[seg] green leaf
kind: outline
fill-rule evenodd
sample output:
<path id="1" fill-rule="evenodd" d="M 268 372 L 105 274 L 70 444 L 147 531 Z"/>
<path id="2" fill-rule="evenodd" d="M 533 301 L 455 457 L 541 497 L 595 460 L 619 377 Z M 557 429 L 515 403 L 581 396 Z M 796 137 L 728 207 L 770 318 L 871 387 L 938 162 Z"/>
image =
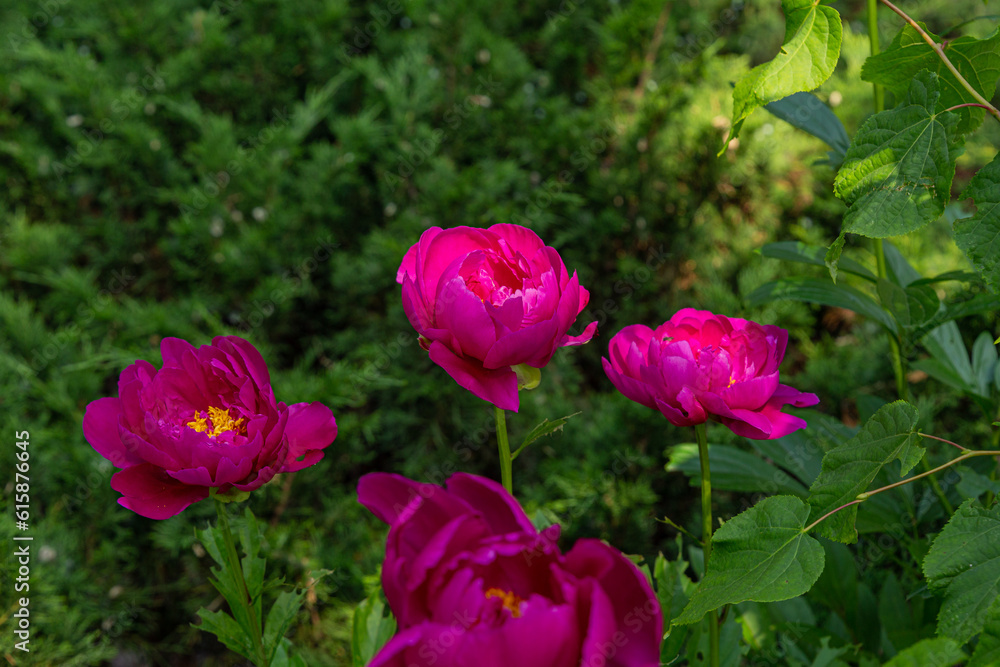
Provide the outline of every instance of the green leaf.
<path id="1" fill-rule="evenodd" d="M 766 105 L 768 111 L 780 119 L 820 139 L 833 149 L 829 154 L 831 164 L 838 165 L 842 162 L 850 143 L 849 137 L 841 121 L 828 106 L 812 93 L 799 92 Z"/>
<path id="2" fill-rule="evenodd" d="M 986 620 L 978 642 L 967 667 L 992 667 L 1000 663 L 1000 602 L 994 601 L 986 615 Z"/>
<path id="3" fill-rule="evenodd" d="M 759 287 L 746 297 L 747 305 L 756 306 L 783 299 L 812 303 L 844 308 L 865 316 L 877 322 L 894 334 L 898 334 L 898 328 L 894 319 L 873 299 L 859 290 L 844 284 L 837 284 L 812 278 L 794 277 L 770 282 Z"/>
<path id="4" fill-rule="evenodd" d="M 931 589 L 943 591 L 944 599 L 938 618 L 938 633 L 963 644 L 984 628 L 988 614 L 1000 591 L 1000 505 L 987 509 L 974 500 L 966 500 L 935 539 L 923 563 L 923 570 Z"/>
<path id="5" fill-rule="evenodd" d="M 911 338 L 915 340 L 923 337 L 933 329 L 947 322 L 960 319 L 968 316 L 1000 310 L 1000 296 L 983 292 L 963 301 L 959 301 L 946 304 L 943 310 L 939 311 L 937 315 L 928 322 L 911 332 Z"/>
<path id="6" fill-rule="evenodd" d="M 709 445 L 709 463 L 713 488 L 723 490 L 748 492 L 785 493 L 805 497 L 808 492 L 804 486 L 784 471 L 764 461 L 755 455 L 729 445 Z M 701 486 L 699 454 L 697 443 L 684 443 L 673 447 L 668 452 L 668 462 L 665 469 L 669 472 L 679 471 L 688 476 L 693 486 Z"/>
<path id="7" fill-rule="evenodd" d="M 922 640 L 900 652 L 893 658 L 884 664 L 883 667 L 927 667 L 931 664 L 935 667 L 950 667 L 959 663 L 964 660 L 966 656 L 959 645 L 947 638 L 934 638 Z"/>
<path id="8" fill-rule="evenodd" d="M 972 368 L 978 393 L 982 396 L 989 397 L 994 375 L 998 360 L 997 350 L 993 338 L 988 331 L 984 331 L 978 336 L 973 345 L 972 356 Z"/>
<path id="9" fill-rule="evenodd" d="M 855 499 L 858 495 L 866 491 L 880 470 L 891 461 L 898 459 L 901 463 L 901 476 L 910 471 L 922 458 L 925 449 L 916 444 L 920 438 L 916 435 L 917 411 L 910 403 L 899 401 L 881 407 L 852 439 L 827 453 L 823 460 L 822 471 L 810 489 L 811 522 Z M 856 525 L 857 505 L 846 508 L 829 517 L 817 526 L 818 534 L 837 541 L 853 544 L 857 539 Z"/>
<path id="10" fill-rule="evenodd" d="M 266 561 L 260 554 L 262 539 L 262 528 L 248 506 L 244 514 L 244 521 L 239 528 L 239 539 L 245 555 L 241 561 L 248 592 L 251 599 L 255 601 L 258 617 L 260 616 L 260 598 L 263 591 Z"/>
<path id="11" fill-rule="evenodd" d="M 923 344 L 931 355 L 931 360 L 920 360 L 914 363 L 914 368 L 923 370 L 936 379 L 963 392 L 975 393 L 976 389 L 975 377 L 967 350 L 958 327 L 953 320 L 934 329 L 921 340 Z"/>
<path id="12" fill-rule="evenodd" d="M 843 224 L 842 233 L 855 233 L 872 238 L 902 235 L 920 228 L 939 217 L 950 199 L 950 189 L 955 170 L 955 160 L 961 152 L 962 139 L 955 130 L 959 117 L 953 112 L 936 112 L 935 106 L 939 97 L 936 75 L 923 71 L 913 80 L 906 98 L 896 108 L 870 116 L 858 131 L 835 180 L 835 194 L 849 205 Z"/>
<path id="13" fill-rule="evenodd" d="M 254 650 L 246 633 L 242 630 L 237 622 L 229 614 L 219 611 L 212 611 L 202 608 L 197 613 L 202 621 L 200 625 L 193 625 L 201 630 L 212 633 L 228 648 L 234 652 L 247 658 L 253 659 Z"/>
<path id="14" fill-rule="evenodd" d="M 809 590 L 823 570 L 824 552 L 820 542 L 803 532 L 810 509 L 801 499 L 790 496 L 774 496 L 761 501 L 752 508 L 727 521 L 715 534 L 706 575 L 676 623 L 695 623 L 706 613 L 724 605 L 748 601 L 768 602 L 788 599 L 802 594 Z"/>
<path id="15" fill-rule="evenodd" d="M 968 257 L 976 270 L 982 277 L 993 292 L 1000 292 L 1000 156 L 997 156 L 975 174 L 962 194 L 961 199 L 971 198 L 978 209 L 973 216 L 957 220 L 954 224 L 954 236 L 957 245 Z"/>
<path id="16" fill-rule="evenodd" d="M 578 412 L 551 421 L 545 419 L 531 430 L 525 437 L 521 445 L 512 454 L 512 460 L 516 458 L 520 452 L 536 440 L 542 437 L 553 433 L 562 429 L 569 419 L 582 413 Z"/>
<path id="17" fill-rule="evenodd" d="M 959 465 L 954 467 L 954 471 L 958 474 L 960 478 L 955 487 L 958 492 L 963 498 L 972 499 L 978 498 L 986 492 L 991 492 L 995 494 L 1000 492 L 1000 483 L 991 480 L 986 476 L 981 474 L 972 468 L 964 465 Z"/>
<path id="18" fill-rule="evenodd" d="M 787 261 L 803 263 L 818 266 L 825 266 L 825 255 L 827 248 L 820 246 L 814 246 L 795 241 L 787 241 L 766 244 L 758 251 L 762 256 Z M 876 275 L 859 263 L 846 257 L 840 263 L 840 270 L 856 275 L 872 282 L 877 280 Z"/>
<path id="19" fill-rule="evenodd" d="M 941 96 L 937 108 L 941 110 L 960 104 L 978 102 L 959 81 L 934 50 L 911 25 L 905 25 L 885 51 L 866 59 L 861 72 L 862 80 L 882 85 L 898 96 L 904 94 L 915 75 L 922 70 L 930 70 L 940 77 Z M 986 99 L 992 99 L 1000 72 L 1000 29 L 985 39 L 964 36 L 944 43 L 944 53 L 969 84 Z M 962 118 L 958 130 L 964 134 L 981 125 L 986 112 L 979 108 L 965 108 L 960 110 Z M 945 41 L 929 32 L 923 23 L 917 22 L 937 44 Z"/>
<path id="20" fill-rule="evenodd" d="M 882 306 L 891 313 L 898 325 L 907 330 L 913 330 L 932 320 L 943 308 L 941 301 L 934 289 L 927 285 L 902 287 L 895 283 L 881 278 L 876 286 Z"/>
<path id="21" fill-rule="evenodd" d="M 375 591 L 371 596 L 361 602 L 356 609 L 353 618 L 352 647 L 352 667 L 365 667 L 394 634 L 396 630 L 396 622 L 391 613 L 387 616 L 382 616 L 386 606 L 382 600 L 380 591 Z"/>
<path id="22" fill-rule="evenodd" d="M 828 450 L 853 436 L 856 432 L 838 420 L 813 410 L 796 410 L 793 414 L 807 420 L 808 428 L 798 430 L 782 438 L 771 440 L 750 440 L 750 445 L 762 455 L 771 459 L 790 472 L 807 485 L 812 483 L 820 473 L 823 457 Z"/>
<path id="23" fill-rule="evenodd" d="M 813 90 L 826 81 L 832 73 L 839 58 L 842 36 L 842 23 L 837 11 L 817 0 L 782 0 L 782 7 L 785 15 L 786 29 L 783 45 L 775 58 L 752 69 L 735 86 L 733 98 L 733 125 L 726 143 L 738 135 L 743 123 L 757 108 L 785 98 L 794 93 Z"/>
<path id="24" fill-rule="evenodd" d="M 683 550 L 682 538 L 678 534 L 677 539 L 678 556 L 676 561 L 669 561 L 660 553 L 654 564 L 654 578 L 664 620 L 664 628 L 666 635 L 661 646 L 661 662 L 668 663 L 678 656 L 690 632 L 689 626 L 673 626 L 673 619 L 679 616 L 686 605 L 695 586 L 687 575 L 688 563 L 682 558 Z"/>
<path id="25" fill-rule="evenodd" d="M 278 596 L 268 614 L 264 627 L 263 641 L 269 662 L 273 660 L 275 655 L 283 640 L 284 636 L 301 607 L 305 595 L 305 591 L 283 591 Z"/>

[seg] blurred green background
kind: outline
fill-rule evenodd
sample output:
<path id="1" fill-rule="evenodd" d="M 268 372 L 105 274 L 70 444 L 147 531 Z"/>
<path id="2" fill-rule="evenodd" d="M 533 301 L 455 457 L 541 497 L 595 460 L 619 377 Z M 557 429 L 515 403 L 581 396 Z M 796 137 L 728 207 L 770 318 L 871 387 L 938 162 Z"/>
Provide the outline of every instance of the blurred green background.
<path id="1" fill-rule="evenodd" d="M 599 365 L 610 336 L 629 323 L 658 324 L 684 306 L 780 324 L 792 332 L 783 381 L 820 395 L 822 412 L 851 424 L 894 393 L 886 343 L 873 326 L 847 312 L 788 303 L 747 310 L 741 296 L 793 268 L 753 254 L 764 242 L 796 239 L 825 245 L 836 235 L 845 206 L 833 197 L 825 146 L 761 110 L 722 157 L 714 157 L 728 129 L 732 81 L 778 51 L 785 27 L 779 3 L 712 0 L 691 3 L 638 0 L 489 1 L 199 0 L 7 0 L 0 12 L 0 433 L 1 540 L 13 544 L 13 432 L 30 430 L 33 561 L 31 585 L 32 654 L 11 650 L 14 561 L 5 557 L 0 598 L 0 656 L 18 665 L 236 665 L 239 661 L 191 625 L 198 607 L 221 602 L 207 580 L 209 563 L 192 530 L 211 520 L 214 509 L 202 502 L 169 521 L 152 522 L 118 506 L 108 482 L 114 471 L 84 440 L 79 424 L 89 401 L 116 394 L 118 372 L 138 357 L 159 365 L 159 339 L 175 335 L 201 346 L 217 335 L 240 334 L 256 344 L 268 362 L 279 401 L 323 401 L 334 410 L 341 433 L 319 465 L 273 481 L 248 503 L 268 523 L 268 567 L 300 587 L 314 568 L 335 571 L 313 589 L 291 637 L 311 665 L 349 665 L 350 614 L 373 584 L 384 546 L 385 528 L 355 502 L 355 482 L 364 473 L 383 469 L 438 483 L 457 469 L 498 477 L 491 408 L 461 389 L 421 351 L 403 313 L 394 274 L 405 251 L 428 226 L 523 224 L 556 248 L 592 295 L 575 331 L 596 318 L 601 334 L 586 347 L 561 350 L 508 424 L 514 442 L 540 420 L 582 411 L 562 432 L 533 445 L 514 464 L 516 490 L 531 513 L 564 526 L 564 546 L 581 536 L 602 537 L 630 554 L 676 553 L 673 529 L 654 519 L 666 516 L 697 531 L 697 496 L 680 473 L 664 473 L 664 449 L 692 436 L 616 393 Z M 869 46 L 860 21 L 863 1 L 834 3 L 846 21 L 842 62 L 819 92 L 852 133 L 871 110 L 871 88 L 858 77 Z M 983 432 L 973 407 L 933 382 L 912 378 L 925 423 L 971 438 Z M 899 243 L 919 269 L 932 272 L 965 267 L 945 221 Z M 907 7 L 938 31 L 983 10 L 979 2 L 932 0 Z M 999 138 L 992 124 L 972 138 L 960 163 L 956 193 Z M 738 513 L 746 498 L 721 495 L 720 516 Z M 886 43 L 900 25 L 888 14 L 881 29 Z M 714 441 L 733 440 L 722 427 L 709 430 Z M 994 320 L 971 323 L 969 339 Z"/>

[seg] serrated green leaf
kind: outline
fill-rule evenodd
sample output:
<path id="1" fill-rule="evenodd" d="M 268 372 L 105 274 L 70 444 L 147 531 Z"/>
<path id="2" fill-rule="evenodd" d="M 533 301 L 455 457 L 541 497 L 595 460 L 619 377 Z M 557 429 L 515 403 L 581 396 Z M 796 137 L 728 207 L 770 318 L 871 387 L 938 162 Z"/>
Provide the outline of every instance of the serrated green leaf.
<path id="1" fill-rule="evenodd" d="M 882 306 L 891 313 L 898 325 L 909 331 L 928 323 L 943 307 L 941 302 L 934 289 L 926 285 L 902 287 L 894 282 L 880 278 L 877 284 L 877 289 Z"/>
<path id="2" fill-rule="evenodd" d="M 983 292 L 965 300 L 945 304 L 944 308 L 930 321 L 911 332 L 911 338 L 915 340 L 922 338 L 935 328 L 950 321 L 957 320 L 968 316 L 1000 310 L 1000 296 Z"/>
<path id="3" fill-rule="evenodd" d="M 861 71 L 861 79 L 882 85 L 898 96 L 904 94 L 915 75 L 922 70 L 930 70 L 940 77 L 941 96 L 936 109 L 941 110 L 960 104 L 978 102 L 947 67 L 935 51 L 920 35 L 915 28 L 906 24 L 884 51 L 867 59 Z M 986 99 L 992 98 L 1000 72 L 1000 29 L 985 39 L 965 36 L 945 41 L 927 30 L 923 23 L 917 22 L 937 44 L 944 42 L 944 53 L 969 84 Z M 966 133 L 978 127 L 986 116 L 984 110 L 979 108 L 965 108 L 960 110 L 961 117 L 958 132 Z"/>
<path id="4" fill-rule="evenodd" d="M 512 453 L 512 460 L 517 457 L 519 453 L 536 440 L 544 436 L 560 431 L 569 420 L 582 413 L 578 412 L 551 421 L 546 419 L 534 427 L 525 437 L 521 445 Z"/>
<path id="5" fill-rule="evenodd" d="M 773 60 L 755 67 L 736 84 L 733 96 L 734 105 L 732 129 L 726 143 L 738 135 L 743 123 L 757 108 L 785 98 L 794 93 L 813 90 L 826 81 L 832 73 L 839 58 L 842 36 L 842 25 L 840 15 L 831 7 L 821 4 L 820 0 L 781 0 L 786 22 L 785 38 L 780 51 Z"/>
<path id="6" fill-rule="evenodd" d="M 285 635 L 300 608 L 305 595 L 305 591 L 283 591 L 278 596 L 268 614 L 264 627 L 263 639 L 265 651 L 268 657 L 269 662 L 273 660 L 278 649 L 281 645 Z"/>
<path id="7" fill-rule="evenodd" d="M 771 440 L 750 440 L 750 445 L 762 455 L 780 463 L 781 467 L 791 472 L 800 480 L 809 486 L 820 473 L 823 457 L 828 450 L 853 436 L 856 432 L 838 420 L 813 410 L 799 410 L 794 413 L 807 421 L 808 427 L 794 432 L 782 438 Z"/>
<path id="8" fill-rule="evenodd" d="M 239 528 L 239 538 L 244 554 L 241 563 L 245 580 L 250 598 L 256 602 L 258 617 L 260 616 L 260 598 L 263 591 L 266 566 L 266 561 L 260 554 L 262 539 L 262 529 L 248 506 L 244 514 L 244 521 Z"/>
<path id="9" fill-rule="evenodd" d="M 988 611 L 983 629 L 967 667 L 994 667 L 1000 663 L 1000 600 L 995 600 Z"/>
<path id="10" fill-rule="evenodd" d="M 844 284 L 836 284 L 822 280 L 800 277 L 791 277 L 767 283 L 759 287 L 746 297 L 748 305 L 755 306 L 783 299 L 813 303 L 844 308 L 865 316 L 877 322 L 894 334 L 898 334 L 898 328 L 894 319 L 873 299 L 859 290 Z"/>
<path id="11" fill-rule="evenodd" d="M 840 164 L 850 144 L 850 139 L 841 121 L 828 106 L 812 93 L 806 92 L 798 92 L 766 105 L 767 110 L 778 118 L 820 139 L 833 149 L 830 153 L 830 162 L 836 166 Z"/>
<path id="12" fill-rule="evenodd" d="M 729 445 L 709 445 L 709 459 L 712 487 L 716 489 L 747 492 L 784 493 L 805 497 L 808 492 L 804 486 L 784 471 L 766 462 L 752 454 Z M 697 443 L 683 443 L 669 449 L 666 468 L 668 472 L 679 471 L 685 474 L 693 486 L 701 486 L 699 454 Z"/>
<path id="13" fill-rule="evenodd" d="M 198 610 L 197 614 L 202 620 L 201 624 L 193 626 L 217 636 L 216 637 L 229 649 L 249 659 L 253 659 L 253 649 L 247 636 L 236 621 L 230 615 L 220 611 L 210 611 L 203 608 Z"/>
<path id="14" fill-rule="evenodd" d="M 825 266 L 825 255 L 827 248 L 820 246 L 814 246 L 795 241 L 787 241 L 765 244 L 759 251 L 762 256 L 787 261 L 803 263 L 818 266 Z M 848 258 L 841 261 L 840 268 L 844 272 L 853 274 L 875 283 L 878 278 L 870 270 L 857 262 Z"/>
<path id="15" fill-rule="evenodd" d="M 977 211 L 973 216 L 958 220 L 954 224 L 954 235 L 956 243 L 965 254 L 993 292 L 1000 292 L 1000 155 L 977 172 L 961 195 L 962 199 L 971 198 L 977 207 Z"/>
<path id="16" fill-rule="evenodd" d="M 768 602 L 788 599 L 806 593 L 821 573 L 824 563 L 824 551 L 819 542 L 803 531 L 809 515 L 809 505 L 794 496 L 774 496 L 760 501 L 752 508 L 727 521 L 715 534 L 707 573 L 676 623 L 695 623 L 708 612 L 724 605 L 748 601 Z"/>
<path id="17" fill-rule="evenodd" d="M 938 618 L 938 633 L 963 644 L 983 629 L 990 609 L 1000 592 L 1000 505 L 987 509 L 974 500 L 967 500 L 959 508 L 935 539 L 923 563 L 923 570 L 931 588 L 943 592 L 944 598 Z"/>
<path id="18" fill-rule="evenodd" d="M 855 233 L 872 238 L 902 235 L 920 228 L 939 217 L 950 199 L 950 189 L 955 170 L 955 160 L 961 152 L 962 140 L 956 129 L 959 118 L 954 112 L 938 112 L 935 107 L 939 98 L 937 76 L 925 71 L 914 77 L 905 100 L 896 108 L 870 116 L 858 131 L 835 181 L 835 194 L 849 205 L 843 224 L 842 233 Z"/>
<path id="19" fill-rule="evenodd" d="M 395 633 L 397 624 L 391 613 L 384 617 L 385 605 L 382 600 L 380 591 L 375 591 L 372 595 L 361 602 L 356 609 L 353 618 L 352 645 L 352 667 L 365 667 Z"/>
<path id="20" fill-rule="evenodd" d="M 963 498 L 970 499 L 976 499 L 987 492 L 997 493 L 1000 492 L 1000 483 L 991 480 L 986 476 L 981 474 L 972 468 L 964 465 L 955 466 L 954 471 L 958 474 L 960 478 L 955 487 L 958 492 Z"/>
<path id="21" fill-rule="evenodd" d="M 925 450 L 916 444 L 919 439 L 915 432 L 918 411 L 909 403 L 898 401 L 881 407 L 852 439 L 827 453 L 823 460 L 822 471 L 810 489 L 809 503 L 812 509 L 810 520 L 814 520 L 856 499 L 858 495 L 866 491 L 881 469 L 890 462 L 898 459 L 901 463 L 901 476 L 905 474 L 919 462 Z M 846 508 L 829 517 L 816 527 L 818 534 L 840 542 L 853 543 L 858 539 L 855 524 L 858 509 L 855 505 Z"/>
<path id="22" fill-rule="evenodd" d="M 959 645 L 947 638 L 933 638 L 922 640 L 900 652 L 892 659 L 885 663 L 883 667 L 927 667 L 931 664 L 935 667 L 951 667 L 961 662 L 966 656 Z"/>

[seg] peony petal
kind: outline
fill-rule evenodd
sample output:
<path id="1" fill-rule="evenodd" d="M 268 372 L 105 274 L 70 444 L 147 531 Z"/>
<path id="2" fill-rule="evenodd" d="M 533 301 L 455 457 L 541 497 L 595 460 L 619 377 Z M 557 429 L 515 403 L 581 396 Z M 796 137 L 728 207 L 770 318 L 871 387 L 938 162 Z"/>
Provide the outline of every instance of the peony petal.
<path id="1" fill-rule="evenodd" d="M 288 439 L 289 452 L 282 472 L 293 472 L 312 465 L 323 457 L 322 450 L 333 442 L 337 435 L 337 425 L 331 410 L 320 402 L 293 404 L 287 408 L 288 416 L 284 431 Z"/>
<path id="2" fill-rule="evenodd" d="M 614 606 L 614 619 L 617 623 L 615 630 L 625 635 L 623 641 L 615 642 L 614 664 L 642 667 L 658 664 L 663 622 L 659 603 L 647 580 L 633 563 L 618 551 L 596 539 L 580 539 L 565 556 L 566 570 L 578 577 L 593 577 Z"/>
<path id="3" fill-rule="evenodd" d="M 461 386 L 470 391 L 478 397 L 502 409 L 517 412 L 519 405 L 516 373 L 509 368 L 489 369 L 483 368 L 481 364 L 456 355 L 439 341 L 434 341 L 429 348 L 429 355 L 432 361 L 440 366 Z"/>
<path id="4" fill-rule="evenodd" d="M 434 318 L 436 326 L 450 331 L 458 341 L 464 355 L 478 359 L 484 359 L 496 341 L 496 326 L 493 319 L 487 313 L 485 303 L 467 288 L 464 280 L 460 276 L 441 281 L 441 286 L 436 296 Z"/>
<path id="5" fill-rule="evenodd" d="M 555 348 L 555 340 L 559 336 L 558 325 L 554 320 L 547 320 L 500 337 L 483 358 L 483 366 L 488 369 L 497 369 L 524 363 L 537 368 L 545 367 L 550 359 Z"/>
<path id="6" fill-rule="evenodd" d="M 755 410 L 759 409 L 769 401 L 779 385 L 778 372 L 736 382 L 731 386 L 719 392 L 725 403 L 732 408 Z"/>
<path id="7" fill-rule="evenodd" d="M 502 239 L 502 244 L 508 247 L 513 253 L 520 253 L 527 258 L 531 258 L 546 245 L 535 232 L 523 226 L 507 223 L 493 224 L 488 230 Z"/>
<path id="8" fill-rule="evenodd" d="M 148 518 L 162 520 L 176 515 L 193 503 L 207 498 L 209 494 L 208 488 L 183 484 L 171 478 L 161 469 L 149 464 L 139 464 L 120 471 L 111 478 L 111 487 L 124 495 L 118 502 L 124 507 Z"/>
<path id="9" fill-rule="evenodd" d="M 238 357 L 245 365 L 247 371 L 260 389 L 271 385 L 268 368 L 261 354 L 248 340 L 235 336 L 214 337 L 211 344 L 231 356 Z"/>
<path id="10" fill-rule="evenodd" d="M 598 322 L 594 321 L 585 327 L 584 331 L 579 336 L 570 336 L 568 333 L 564 335 L 559 344 L 560 347 L 567 346 L 579 346 L 587 343 L 597 334 Z"/>
<path id="11" fill-rule="evenodd" d="M 456 473 L 447 480 L 446 487 L 451 494 L 463 500 L 483 516 L 492 531 L 497 534 L 520 532 L 534 535 L 538 532 L 519 503 L 499 484 L 492 480 L 483 477 L 462 473 Z"/>
<path id="12" fill-rule="evenodd" d="M 82 427 L 85 438 L 96 451 L 118 468 L 123 468 L 143 462 L 133 449 L 125 446 L 120 435 L 119 422 L 122 412 L 119 398 L 102 398 L 88 404 L 83 420 Z"/>
<path id="13" fill-rule="evenodd" d="M 602 358 L 602 362 L 606 375 L 615 387 L 627 398 L 640 404 L 650 408 L 656 409 L 657 405 L 653 392 L 652 387 L 640 380 L 629 377 L 615 370 L 610 362 L 606 359 Z"/>

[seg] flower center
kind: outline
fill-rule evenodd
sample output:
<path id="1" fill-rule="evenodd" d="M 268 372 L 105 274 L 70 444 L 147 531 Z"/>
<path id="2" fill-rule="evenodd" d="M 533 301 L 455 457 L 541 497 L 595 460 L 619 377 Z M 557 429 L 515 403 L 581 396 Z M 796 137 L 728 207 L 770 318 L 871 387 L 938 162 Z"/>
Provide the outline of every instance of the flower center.
<path id="1" fill-rule="evenodd" d="M 521 614 L 520 606 L 523 601 L 520 597 L 516 595 L 511 591 L 507 591 L 497 588 L 490 588 L 485 593 L 485 598 L 500 598 L 502 602 L 502 606 L 511 612 L 512 618 L 519 618 Z"/>
<path id="2" fill-rule="evenodd" d="M 192 420 L 185 424 L 198 432 L 205 432 L 209 437 L 213 438 L 225 432 L 240 432 L 243 428 L 244 418 L 233 419 L 228 410 L 211 406 L 205 411 L 196 411 Z"/>

